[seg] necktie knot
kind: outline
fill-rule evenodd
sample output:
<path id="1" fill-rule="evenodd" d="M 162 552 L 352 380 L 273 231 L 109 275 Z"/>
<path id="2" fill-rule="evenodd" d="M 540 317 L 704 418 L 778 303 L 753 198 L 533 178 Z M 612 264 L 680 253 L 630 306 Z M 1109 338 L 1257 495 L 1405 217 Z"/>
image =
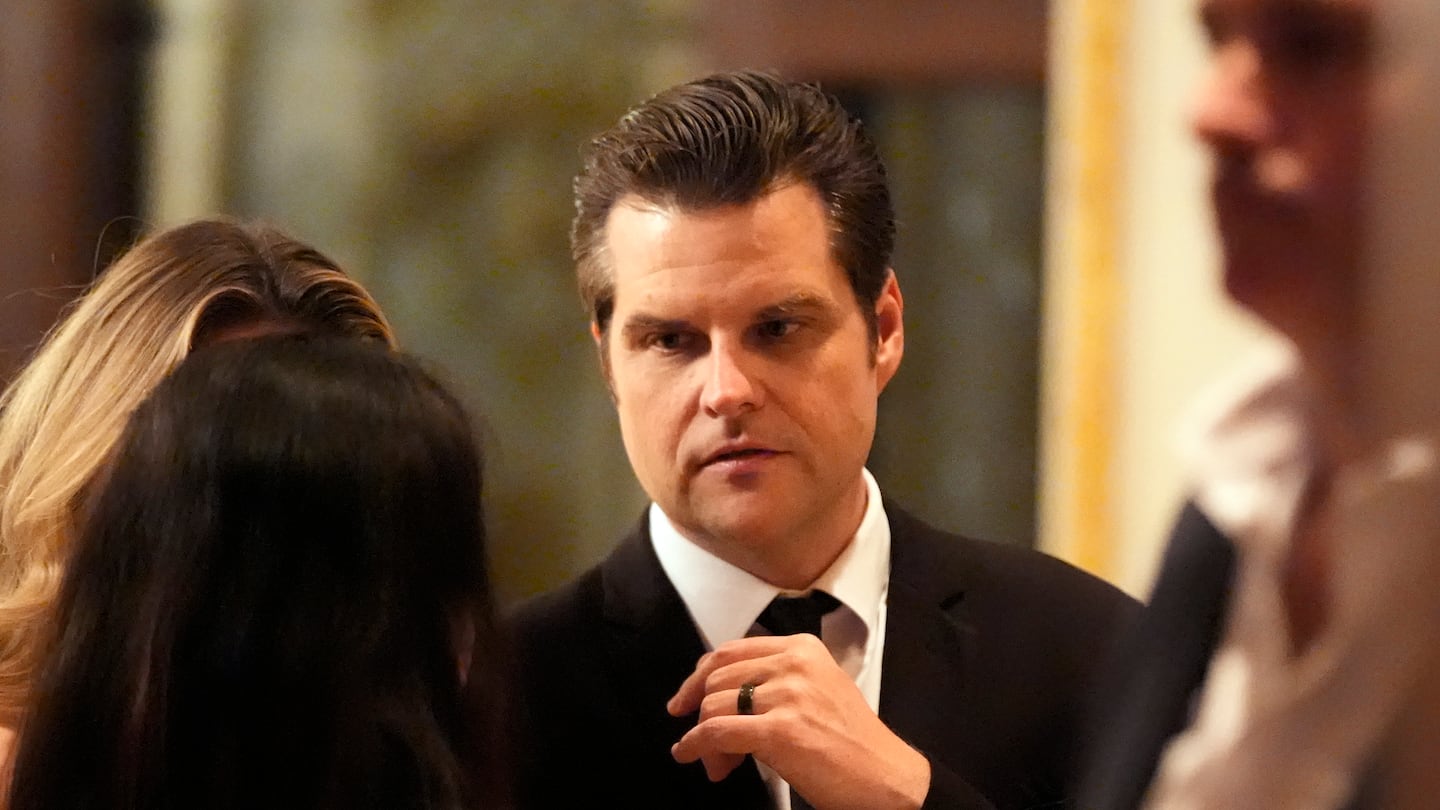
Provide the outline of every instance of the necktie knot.
<path id="1" fill-rule="evenodd" d="M 760 615 L 756 622 L 775 635 L 789 635 L 809 633 L 819 637 L 821 632 L 821 619 L 841 604 L 836 598 L 820 590 L 813 590 L 808 595 L 795 597 L 777 596 Z"/>

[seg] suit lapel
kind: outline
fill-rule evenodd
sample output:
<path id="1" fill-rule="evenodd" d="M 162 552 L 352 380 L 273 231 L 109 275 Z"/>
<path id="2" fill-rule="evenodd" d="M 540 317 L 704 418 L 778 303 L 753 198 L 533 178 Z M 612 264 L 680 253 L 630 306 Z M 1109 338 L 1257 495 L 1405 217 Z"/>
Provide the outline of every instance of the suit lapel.
<path id="1" fill-rule="evenodd" d="M 663 571 L 649 539 L 647 522 L 643 517 L 637 529 L 624 539 L 602 566 L 603 606 L 611 682 L 620 693 L 625 715 L 636 723 L 632 733 L 640 740 L 649 772 L 636 774 L 637 791 L 646 796 L 650 783 L 662 791 L 652 795 L 682 797 L 686 807 L 767 808 L 768 794 L 751 759 L 746 764 L 720 783 L 710 783 L 700 764 L 680 765 L 671 760 L 668 748 L 695 724 L 695 716 L 671 718 L 664 705 L 694 668 L 705 648 L 685 605 Z"/>
<path id="2" fill-rule="evenodd" d="M 932 755 L 945 756 L 957 724 L 965 719 L 917 697 L 943 695 L 947 706 L 963 705 L 975 630 L 950 610 L 962 600 L 969 577 L 964 564 L 953 556 L 938 553 L 932 530 L 888 502 L 885 507 L 892 528 L 891 565 L 879 716 L 894 731 L 913 746 Z"/>

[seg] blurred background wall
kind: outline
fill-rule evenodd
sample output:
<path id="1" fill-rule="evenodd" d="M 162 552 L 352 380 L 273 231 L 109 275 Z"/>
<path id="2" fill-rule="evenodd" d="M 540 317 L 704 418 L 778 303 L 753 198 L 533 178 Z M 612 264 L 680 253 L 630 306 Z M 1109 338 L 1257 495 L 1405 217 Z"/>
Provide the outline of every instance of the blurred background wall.
<path id="1" fill-rule="evenodd" d="M 150 18 L 138 0 L 17 0 L 0 4 L 0 380 L 7 380 L 62 308 L 118 248 L 131 240 L 136 222 L 120 218 L 140 210 L 139 152 L 145 62 L 151 37 Z"/>
<path id="2" fill-rule="evenodd" d="M 1047 216 L 1043 367 L 1041 535 L 1045 549 L 1102 574 L 1137 596 L 1147 594 L 1159 552 L 1184 495 L 1184 475 L 1178 454 L 1177 430 L 1198 392 L 1255 345 L 1260 328 L 1223 298 L 1209 210 L 1206 157 L 1188 130 L 1189 101 L 1203 75 L 1204 45 L 1193 4 L 1113 0 L 1069 0 L 1052 4 Z"/>
<path id="3" fill-rule="evenodd" d="M 578 303 L 567 249 L 571 182 L 583 141 L 654 91 L 719 67 L 762 67 L 821 82 L 866 119 L 892 170 L 901 229 L 895 263 L 907 301 L 907 359 L 885 397 L 872 467 L 887 493 L 941 526 L 1001 541 L 1041 545 L 1140 591 L 1180 488 L 1170 453 L 1174 412 L 1245 333 L 1218 303 L 1207 303 L 1213 259 L 1199 198 L 1202 163 L 1185 138 L 1181 101 L 1200 58 L 1188 5 L 1094 0 L 607 0 L 305 0 L 10 0 L 0 11 L 0 240 L 0 374 L 13 370 L 80 285 L 143 225 L 163 226 L 217 211 L 272 219 L 337 257 L 376 293 L 409 349 L 429 359 L 484 417 L 489 455 L 487 505 L 501 595 L 512 599 L 554 584 L 601 558 L 645 503 L 629 471 Z"/>

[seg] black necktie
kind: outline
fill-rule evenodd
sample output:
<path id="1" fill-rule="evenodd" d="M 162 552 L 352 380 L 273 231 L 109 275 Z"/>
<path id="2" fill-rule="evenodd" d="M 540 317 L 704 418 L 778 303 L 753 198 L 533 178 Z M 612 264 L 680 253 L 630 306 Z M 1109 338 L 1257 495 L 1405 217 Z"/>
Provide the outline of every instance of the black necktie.
<path id="1" fill-rule="evenodd" d="M 758 618 L 757 623 L 774 634 L 780 636 L 808 633 L 821 637 L 821 619 L 839 606 L 839 601 L 829 594 L 819 590 L 813 590 L 808 595 L 795 597 L 776 596 Z M 811 805 L 791 787 L 791 810 L 811 810 Z"/>
<path id="2" fill-rule="evenodd" d="M 821 633 L 821 618 L 839 606 L 839 600 L 823 591 L 813 590 L 808 595 L 795 597 L 776 596 L 758 618 L 756 622 L 775 635 L 779 636 L 809 633 L 819 637 Z"/>

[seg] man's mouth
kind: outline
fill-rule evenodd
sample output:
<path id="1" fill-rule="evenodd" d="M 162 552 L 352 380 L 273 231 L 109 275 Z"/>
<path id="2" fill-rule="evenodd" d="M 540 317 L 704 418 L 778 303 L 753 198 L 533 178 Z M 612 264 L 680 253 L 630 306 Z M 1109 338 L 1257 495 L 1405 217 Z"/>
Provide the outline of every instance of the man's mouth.
<path id="1" fill-rule="evenodd" d="M 707 466 L 729 462 L 737 462 L 767 457 L 776 455 L 776 451 L 761 447 L 744 447 L 720 451 L 707 458 L 703 466 Z"/>
<path id="2" fill-rule="evenodd" d="M 1276 168 L 1267 175 L 1261 172 L 1261 166 L 1235 163 L 1222 163 L 1216 167 L 1211 190 L 1214 205 L 1219 213 L 1243 214 L 1246 218 L 1258 215 L 1297 217 L 1305 210 L 1309 196 L 1308 188 L 1297 169 L 1290 173 L 1295 176 L 1282 177 L 1283 172 Z M 1283 161 L 1274 160 L 1265 165 L 1279 166 Z"/>

